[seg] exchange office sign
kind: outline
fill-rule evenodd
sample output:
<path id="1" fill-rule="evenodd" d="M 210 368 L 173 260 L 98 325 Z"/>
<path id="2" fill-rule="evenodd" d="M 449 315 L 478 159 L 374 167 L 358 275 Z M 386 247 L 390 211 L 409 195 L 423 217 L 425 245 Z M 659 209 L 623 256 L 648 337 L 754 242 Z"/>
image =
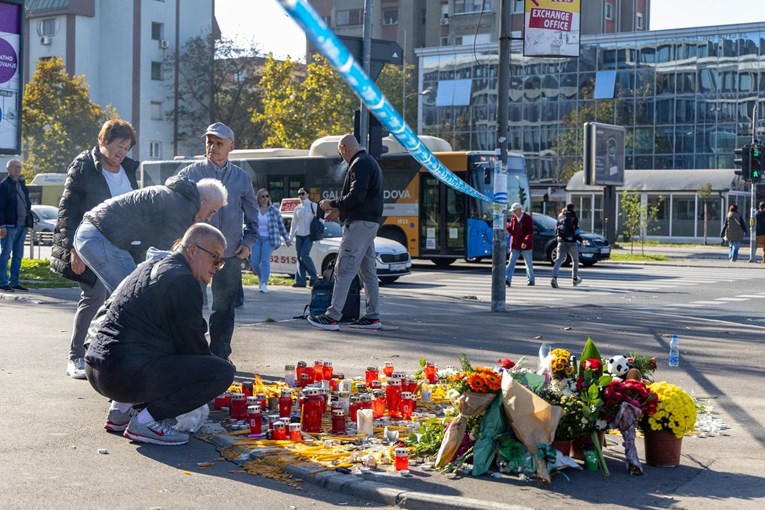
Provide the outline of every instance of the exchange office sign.
<path id="1" fill-rule="evenodd" d="M 525 0 L 524 56 L 563 56 L 578 57 L 579 53 L 581 0 Z"/>

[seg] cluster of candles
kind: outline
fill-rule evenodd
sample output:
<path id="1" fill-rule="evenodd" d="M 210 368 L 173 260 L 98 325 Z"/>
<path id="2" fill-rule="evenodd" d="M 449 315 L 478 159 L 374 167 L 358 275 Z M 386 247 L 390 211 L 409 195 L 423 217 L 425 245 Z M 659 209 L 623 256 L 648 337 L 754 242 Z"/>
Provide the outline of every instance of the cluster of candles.
<path id="1" fill-rule="evenodd" d="M 215 409 L 229 408 L 231 418 L 246 421 L 252 436 L 268 435 L 276 440 L 302 441 L 302 433 L 322 433 L 322 420 L 329 408 L 331 420 L 331 434 L 345 435 L 347 421 L 357 423 L 359 433 L 372 433 L 373 420 L 387 416 L 394 419 L 411 420 L 416 406 L 417 381 L 406 376 L 405 372 L 396 372 L 392 363 L 386 362 L 382 370 L 387 380 L 384 386 L 381 380 L 379 368 L 374 366 L 366 367 L 364 378 L 365 384 L 357 383 L 354 388 L 342 373 L 334 373 L 332 362 L 316 360 L 312 366 L 303 361 L 285 367 L 285 381 L 288 386 L 301 389 L 297 400 L 293 399 L 293 390 L 286 388 L 282 389 L 277 403 L 271 400 L 271 409 L 278 409 L 278 413 L 263 415 L 268 409 L 269 398 L 263 393 L 252 394 L 252 384 L 242 385 L 242 392 L 227 392 L 215 398 Z M 396 447 L 395 468 L 399 471 L 408 470 L 408 456 L 406 447 Z M 423 368 L 423 374 L 428 382 L 434 383 L 438 380 L 437 369 L 433 363 L 427 363 Z M 423 388 L 421 394 L 424 402 L 429 400 L 429 392 Z M 329 399 L 333 391 L 336 395 L 334 400 Z M 294 421 L 299 413 L 299 422 Z"/>

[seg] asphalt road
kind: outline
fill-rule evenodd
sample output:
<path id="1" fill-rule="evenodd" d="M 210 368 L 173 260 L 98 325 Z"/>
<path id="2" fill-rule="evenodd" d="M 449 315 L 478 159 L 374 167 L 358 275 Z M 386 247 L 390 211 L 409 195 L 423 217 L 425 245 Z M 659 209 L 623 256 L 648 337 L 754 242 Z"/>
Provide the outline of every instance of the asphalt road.
<path id="1" fill-rule="evenodd" d="M 379 332 L 344 330 L 338 333 L 317 331 L 298 318 L 308 300 L 307 289 L 278 288 L 266 295 L 247 288 L 245 308 L 238 312 L 233 357 L 243 379 L 256 374 L 281 378 L 284 364 L 319 358 L 332 360 L 336 371 L 359 375 L 367 365 L 393 361 L 397 368 L 414 373 L 422 356 L 441 365 L 457 365 L 460 353 L 466 353 L 474 364 L 492 365 L 498 357 L 526 358 L 533 369 L 538 348 L 543 341 L 578 352 L 587 336 L 594 338 L 603 355 L 634 351 L 657 356 L 661 365 L 656 379 L 666 379 L 713 403 L 720 419 L 731 425 L 730 436 L 684 440 L 682 465 L 675 469 L 647 468 L 644 477 L 629 477 L 623 469 L 621 450 L 614 440 L 606 452 L 612 477 L 605 481 L 595 472 L 567 472 L 568 479 L 558 475 L 547 489 L 514 477 L 448 479 L 439 474 L 418 472 L 411 479 L 369 476 L 398 490 L 441 495 L 438 508 L 487 508 L 513 504 L 531 508 L 699 508 L 761 508 L 765 500 L 765 461 L 761 453 L 765 444 L 765 405 L 760 397 L 763 366 L 761 292 L 765 266 L 716 260 L 680 260 L 668 265 L 604 265 L 583 271 L 584 284 L 580 287 L 549 288 L 549 266 L 539 266 L 536 287 L 526 287 L 522 270 L 515 277 L 521 286 L 509 288 L 507 313 L 491 313 L 485 297 L 488 266 L 457 268 L 446 272 L 424 269 L 381 291 L 385 328 Z M 76 293 L 71 290 L 51 290 L 24 296 L 1 296 L 0 314 L 0 428 L 3 432 L 0 498 L 6 508 L 200 508 L 261 504 L 276 508 L 295 507 L 363 506 L 367 503 L 342 492 L 325 491 L 307 483 L 299 492 L 277 483 L 239 473 L 235 466 L 223 462 L 202 470 L 196 463 L 214 460 L 217 454 L 210 446 L 197 441 L 180 448 L 138 446 L 101 430 L 107 403 L 83 381 L 74 381 L 63 375 Z M 669 369 L 665 362 L 670 334 L 679 334 L 682 354 L 680 369 Z M 353 490 L 351 480 L 337 490 Z M 97 454 L 98 448 L 107 448 L 109 455 Z"/>

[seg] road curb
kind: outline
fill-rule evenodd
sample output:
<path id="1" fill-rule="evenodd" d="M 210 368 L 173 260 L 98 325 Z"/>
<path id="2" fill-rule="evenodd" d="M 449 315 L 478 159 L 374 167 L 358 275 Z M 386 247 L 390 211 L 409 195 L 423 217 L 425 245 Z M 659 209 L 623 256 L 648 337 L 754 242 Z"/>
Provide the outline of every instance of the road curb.
<path id="1" fill-rule="evenodd" d="M 364 478 L 366 475 L 345 474 L 334 471 L 313 472 L 306 468 L 288 465 L 284 468 L 287 473 L 296 478 L 327 490 L 360 498 L 370 501 L 412 510 L 531 510 L 533 509 L 516 505 L 509 505 L 456 496 L 444 496 L 436 494 L 409 490 L 381 482 Z M 218 448 L 226 448 L 235 445 L 235 439 L 227 434 L 213 434 L 206 437 L 206 441 Z"/>

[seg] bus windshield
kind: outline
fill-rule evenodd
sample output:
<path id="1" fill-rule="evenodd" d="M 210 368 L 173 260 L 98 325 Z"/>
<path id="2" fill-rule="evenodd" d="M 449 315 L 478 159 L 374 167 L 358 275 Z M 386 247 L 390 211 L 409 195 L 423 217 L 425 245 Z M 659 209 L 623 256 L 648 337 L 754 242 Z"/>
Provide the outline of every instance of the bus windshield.
<path id="1" fill-rule="evenodd" d="M 507 178 L 508 188 L 507 206 L 516 202 L 521 204 L 526 211 L 530 210 L 530 190 L 528 177 L 526 171 L 524 157 L 514 154 L 508 154 L 507 160 L 508 172 Z M 490 198 L 494 195 L 493 182 L 495 156 L 471 155 L 469 163 L 470 173 L 470 184 L 477 190 Z M 492 202 L 480 200 L 475 200 L 474 209 L 472 217 L 491 221 L 493 210 Z"/>

